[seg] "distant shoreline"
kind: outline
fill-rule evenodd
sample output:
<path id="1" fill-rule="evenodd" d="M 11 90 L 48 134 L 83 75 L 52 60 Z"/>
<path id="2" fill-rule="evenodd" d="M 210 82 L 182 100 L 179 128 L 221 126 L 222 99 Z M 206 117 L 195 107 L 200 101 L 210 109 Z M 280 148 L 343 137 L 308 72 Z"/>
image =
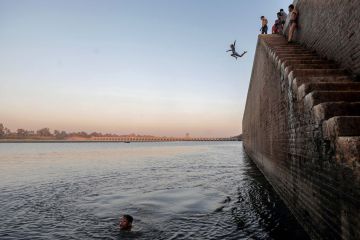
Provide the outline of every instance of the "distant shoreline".
<path id="1" fill-rule="evenodd" d="M 15 139 L 8 140 L 0 139 L 0 143 L 100 143 L 102 142 L 107 143 L 111 142 L 124 143 L 131 143 L 158 142 L 231 142 L 242 141 L 240 140 L 213 140 L 207 140 L 209 141 L 203 140 L 187 140 L 167 141 L 128 141 L 130 142 L 111 140 L 107 141 L 103 140 L 102 141 L 98 140 L 25 140 L 13 140 Z"/>

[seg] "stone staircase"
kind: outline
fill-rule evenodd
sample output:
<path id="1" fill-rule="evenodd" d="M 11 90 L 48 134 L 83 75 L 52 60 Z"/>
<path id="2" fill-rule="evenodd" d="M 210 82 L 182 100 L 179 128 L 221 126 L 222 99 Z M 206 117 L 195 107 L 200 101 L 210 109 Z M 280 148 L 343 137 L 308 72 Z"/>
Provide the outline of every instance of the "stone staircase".
<path id="1" fill-rule="evenodd" d="M 280 65 L 284 72 L 288 77 L 297 101 L 303 101 L 306 108 L 310 110 L 316 122 L 322 129 L 323 138 L 331 142 L 335 152 L 335 157 L 337 161 L 351 167 L 359 166 L 360 162 L 360 82 L 356 82 L 346 70 L 341 68 L 334 62 L 322 58 L 315 53 L 305 48 L 298 44 L 288 44 L 284 37 L 280 35 L 265 35 L 261 37 L 265 46 L 269 51 L 273 59 Z"/>

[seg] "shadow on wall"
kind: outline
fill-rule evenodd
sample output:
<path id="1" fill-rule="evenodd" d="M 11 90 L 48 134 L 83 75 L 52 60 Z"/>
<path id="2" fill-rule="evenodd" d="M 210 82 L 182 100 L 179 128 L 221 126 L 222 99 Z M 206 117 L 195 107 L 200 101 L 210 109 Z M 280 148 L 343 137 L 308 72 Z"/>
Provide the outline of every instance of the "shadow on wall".
<path id="1" fill-rule="evenodd" d="M 259 170 L 256 165 L 244 151 L 244 164 L 247 169 L 243 174 L 248 177 L 249 187 L 245 192 L 239 188 L 238 193 L 238 199 L 245 199 L 249 200 L 248 206 L 250 206 L 259 217 L 260 220 L 264 226 L 269 229 L 269 236 L 273 239 L 280 239 L 305 240 L 310 239 L 309 237 L 300 225 L 287 207 L 264 176 Z M 244 219 L 244 216 L 240 216 L 240 219 Z M 236 214 L 233 219 L 237 219 Z"/>

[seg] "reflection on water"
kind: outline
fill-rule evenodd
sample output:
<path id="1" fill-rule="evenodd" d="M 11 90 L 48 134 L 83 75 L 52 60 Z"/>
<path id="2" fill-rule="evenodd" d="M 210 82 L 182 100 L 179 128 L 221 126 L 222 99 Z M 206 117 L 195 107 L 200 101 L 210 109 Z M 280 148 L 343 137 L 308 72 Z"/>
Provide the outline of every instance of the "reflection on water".
<path id="1" fill-rule="evenodd" d="M 52 143 L 0 144 L 0 214 L 3 218 L 0 222 L 0 239 L 194 239 L 309 239 L 305 234 L 256 167 L 245 155 L 240 142 L 180 142 L 178 143 Z M 125 212 L 134 216 L 134 231 L 127 233 L 118 232 L 118 218 Z"/>

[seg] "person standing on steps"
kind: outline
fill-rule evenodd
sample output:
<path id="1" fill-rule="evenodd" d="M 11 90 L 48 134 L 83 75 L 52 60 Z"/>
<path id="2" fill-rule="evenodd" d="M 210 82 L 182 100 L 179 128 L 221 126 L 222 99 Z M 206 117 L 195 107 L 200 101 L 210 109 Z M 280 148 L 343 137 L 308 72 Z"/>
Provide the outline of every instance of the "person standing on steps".
<path id="1" fill-rule="evenodd" d="M 290 17 L 289 28 L 288 43 L 292 43 L 293 41 L 293 35 L 295 31 L 296 27 L 297 29 L 298 17 L 299 13 L 298 12 L 295 8 L 293 4 L 292 4 L 290 5 L 289 6 L 289 13 Z"/>
<path id="2" fill-rule="evenodd" d="M 281 14 L 279 11 L 277 14 L 277 21 L 276 19 L 275 23 L 272 28 L 272 34 L 281 34 L 283 30 L 283 26 L 281 22 L 282 22 L 281 19 Z"/>
<path id="3" fill-rule="evenodd" d="M 261 16 L 260 20 L 261 19 L 262 26 L 260 30 L 261 32 L 261 34 L 267 34 L 268 28 L 267 23 L 268 25 L 268 20 L 264 17 L 266 16 Z"/>
<path id="4" fill-rule="evenodd" d="M 282 26 L 284 26 L 287 18 L 287 16 L 286 12 L 282 9 L 281 8 L 279 14 L 280 12 L 280 17 Z"/>

